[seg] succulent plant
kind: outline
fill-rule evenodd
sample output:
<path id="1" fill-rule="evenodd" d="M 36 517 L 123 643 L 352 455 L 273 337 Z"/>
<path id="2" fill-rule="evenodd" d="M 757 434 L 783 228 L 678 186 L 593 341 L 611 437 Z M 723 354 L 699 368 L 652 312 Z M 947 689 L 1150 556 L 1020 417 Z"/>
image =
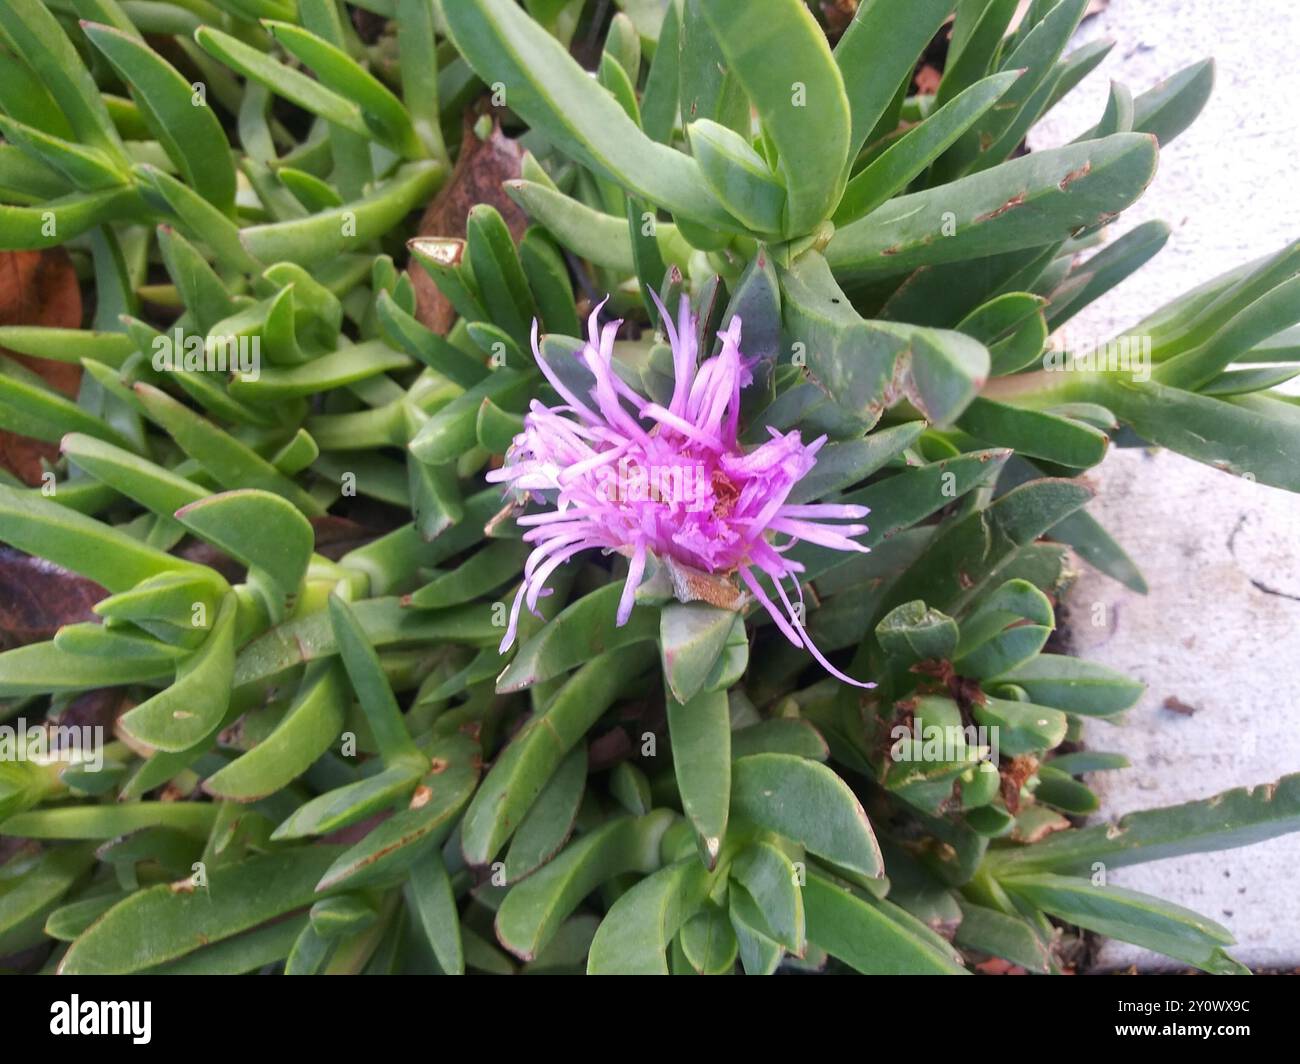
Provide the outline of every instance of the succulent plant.
<path id="1" fill-rule="evenodd" d="M 1153 222 L 1098 250 L 1104 224 L 1140 196 L 1163 144 L 1192 122 L 1210 89 L 1201 64 L 1136 98 L 1117 85 L 1097 126 L 1072 146 L 1023 154 L 1024 135 L 1105 53 L 1100 46 L 1063 54 L 1084 0 L 1037 1 L 1010 34 L 1014 2 L 960 0 L 938 90 L 912 91 L 914 61 L 952 12 L 953 0 L 866 0 L 846 27 L 823 26 L 799 0 L 670 0 L 619 5 L 504 0 L 184 0 L 9 0 L 0 10 L 0 248 L 67 248 L 95 302 L 88 328 L 0 325 L 5 350 L 80 366 L 80 392 L 66 398 L 16 358 L 0 357 L 0 428 L 60 446 L 36 484 L 0 484 L 0 533 L 34 588 L 71 580 L 94 611 L 49 609 L 52 633 L 0 655 L 0 958 L 57 972 L 771 972 L 784 967 L 956 974 L 991 956 L 1046 974 L 1073 966 L 1081 929 L 1132 941 L 1211 972 L 1239 971 L 1226 928 L 1177 906 L 1106 883 L 1108 868 L 1255 841 L 1300 828 L 1300 777 L 1084 828 L 1098 801 L 1079 776 L 1125 767 L 1122 755 L 1082 749 L 1081 722 L 1123 714 L 1143 693 L 1136 681 L 1048 647 L 1071 555 L 1139 589 L 1138 568 L 1084 509 L 1092 493 L 1079 479 L 1111 440 L 1158 443 L 1272 485 L 1298 489 L 1296 405 L 1272 390 L 1297 357 L 1297 246 L 1224 275 L 1136 325 L 1152 373 L 1044 362 L 1049 334 L 1156 254 L 1168 232 Z M 534 223 L 516 234 L 497 188 L 462 213 L 464 235 L 416 230 L 411 213 L 473 170 L 475 150 L 504 144 L 501 123 L 527 151 L 506 188 Z M 590 473 L 626 458 L 699 473 L 705 512 L 664 491 L 602 498 Z M 572 56 L 597 44 L 594 79 Z"/>

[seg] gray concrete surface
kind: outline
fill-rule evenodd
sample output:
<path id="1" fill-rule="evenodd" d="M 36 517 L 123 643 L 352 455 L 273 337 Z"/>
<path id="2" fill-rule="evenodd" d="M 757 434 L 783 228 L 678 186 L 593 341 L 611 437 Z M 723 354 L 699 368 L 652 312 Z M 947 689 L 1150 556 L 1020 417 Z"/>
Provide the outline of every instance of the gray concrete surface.
<path id="1" fill-rule="evenodd" d="M 1138 561 L 1151 588 L 1148 597 L 1139 596 L 1084 567 L 1070 598 L 1077 653 L 1131 673 L 1149 684 L 1147 695 L 1118 728 L 1100 722 L 1087 730 L 1091 747 L 1126 751 L 1134 767 L 1093 777 L 1107 819 L 1135 809 L 1200 798 L 1229 787 L 1260 783 L 1300 769 L 1300 498 L 1227 476 L 1168 452 L 1114 451 L 1093 477 L 1101 495 L 1090 509 Z M 1275 249 L 1300 234 L 1300 201 L 1295 170 L 1300 161 L 1300 80 L 1286 56 L 1300 44 L 1300 4 L 1292 0 L 1111 0 L 1107 10 L 1083 23 L 1074 45 L 1105 36 L 1119 42 L 1103 65 L 1037 127 L 1030 141 L 1039 149 L 1064 143 L 1097 121 L 1112 77 L 1138 92 L 1207 54 L 1217 58 L 1217 89 L 1198 123 L 1162 152 L 1159 174 L 1145 197 L 1112 228 L 1112 239 L 1141 221 L 1158 217 L 1173 226 L 1172 240 L 1149 265 L 1071 322 L 1071 337 L 1108 338 L 1135 323 L 1158 305 L 1232 266 Z M 1239 940 L 1234 955 L 1256 968 L 1300 966 L 1300 834 L 1251 847 L 1114 871 L 1110 881 L 1188 906 L 1228 926 Z M 1099 958 L 1099 968 L 1136 965 L 1147 970 L 1181 966 L 1123 944 L 1109 942 Z M 1193 712 L 1164 708 L 1169 697 Z"/>

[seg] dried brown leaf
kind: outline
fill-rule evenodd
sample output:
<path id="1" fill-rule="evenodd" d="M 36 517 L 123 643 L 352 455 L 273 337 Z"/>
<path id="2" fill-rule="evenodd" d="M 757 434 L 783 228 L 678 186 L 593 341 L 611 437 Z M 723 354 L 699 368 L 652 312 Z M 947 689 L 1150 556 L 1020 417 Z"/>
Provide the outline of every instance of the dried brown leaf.
<path id="1" fill-rule="evenodd" d="M 528 227 L 527 217 L 504 192 L 503 182 L 521 177 L 523 151 L 518 142 L 503 135 L 498 123 L 494 122 L 489 137 L 481 140 L 474 131 L 475 114 L 471 112 L 466 115 L 460 153 L 451 175 L 428 206 L 419 224 L 418 235 L 464 239 L 466 235 L 468 211 L 477 204 L 489 204 L 500 212 L 516 243 Z M 455 321 L 455 311 L 422 268 L 417 267 L 409 271 L 417 296 L 417 319 L 427 327 L 440 334 L 445 334 Z"/>
<path id="2" fill-rule="evenodd" d="M 51 327 L 77 328 L 81 324 L 82 304 L 79 284 L 70 258 L 63 248 L 40 251 L 0 251 L 0 325 L 37 325 Z M 35 486 L 41 483 L 42 460 L 53 461 L 58 455 L 58 446 L 0 429 L 0 465 L 29 485 Z M 76 365 L 26 356 L 0 348 L 0 352 L 37 373 L 55 389 L 69 396 L 76 396 L 82 370 Z"/>

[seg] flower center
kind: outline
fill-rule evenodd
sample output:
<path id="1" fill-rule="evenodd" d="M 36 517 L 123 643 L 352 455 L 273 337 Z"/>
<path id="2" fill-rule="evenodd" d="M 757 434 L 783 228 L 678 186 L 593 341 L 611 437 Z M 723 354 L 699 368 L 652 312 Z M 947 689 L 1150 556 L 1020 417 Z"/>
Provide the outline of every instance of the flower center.
<path id="1" fill-rule="evenodd" d="M 721 469 L 715 468 L 711 474 L 711 483 L 715 500 L 712 512 L 716 518 L 725 518 L 729 516 L 739 495 L 739 490 Z"/>

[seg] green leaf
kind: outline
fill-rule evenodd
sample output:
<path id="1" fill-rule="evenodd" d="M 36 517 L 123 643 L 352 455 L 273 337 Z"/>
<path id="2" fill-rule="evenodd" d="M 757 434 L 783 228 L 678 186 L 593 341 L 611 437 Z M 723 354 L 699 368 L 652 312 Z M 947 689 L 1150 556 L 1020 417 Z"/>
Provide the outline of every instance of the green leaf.
<path id="1" fill-rule="evenodd" d="M 646 77 L 644 90 L 640 102 L 642 128 L 654 141 L 668 143 L 678 112 L 679 86 L 679 44 L 680 20 L 673 4 L 664 13 L 657 45 Z"/>
<path id="2" fill-rule="evenodd" d="M 254 801 L 268 796 L 285 787 L 308 769 L 333 743 L 343 728 L 347 706 L 346 686 L 335 662 L 323 662 L 311 667 L 287 711 L 273 731 L 250 750 L 228 764 L 204 781 L 203 790 L 217 798 L 242 802 Z M 293 837 L 278 833 L 280 837 Z"/>
<path id="3" fill-rule="evenodd" d="M 743 887 L 729 884 L 727 899 L 732 928 L 736 936 L 742 966 L 746 975 L 772 975 L 780 964 L 785 952 L 782 946 L 759 931 L 746 918 L 757 919 L 757 914 L 751 910 L 756 907 Z"/>
<path id="4" fill-rule="evenodd" d="M 1199 388 L 1199 393 L 1206 396 L 1226 397 L 1242 395 L 1278 388 L 1300 374 L 1300 368 L 1293 366 L 1267 367 L 1255 369 L 1232 370 L 1221 373 Z M 1263 345 L 1255 348 L 1252 354 L 1257 353 L 1264 349 Z"/>
<path id="5" fill-rule="evenodd" d="M 503 183 L 507 194 L 561 245 L 591 263 L 624 274 L 635 273 L 636 264 L 626 219 L 595 210 L 555 189 L 528 180 L 516 179 Z M 675 225 L 656 219 L 654 235 L 660 255 L 666 263 L 683 267 L 692 253 Z"/>
<path id="6" fill-rule="evenodd" d="M 326 892 L 341 884 L 351 889 L 374 883 L 390 882 L 401 878 L 419 857 L 447 837 L 478 783 L 481 754 L 478 743 L 463 735 L 456 735 L 438 741 L 430 750 L 429 770 L 411 797 L 409 805 L 382 822 L 332 863 L 322 874 L 316 888 L 318 892 Z"/>
<path id="7" fill-rule="evenodd" d="M 91 192 L 119 187 L 129 182 L 128 172 L 116 166 L 108 155 L 99 149 L 87 148 L 53 136 L 4 116 L 0 116 L 0 130 L 8 142 L 19 146 L 65 176 L 78 189 Z"/>
<path id="8" fill-rule="evenodd" d="M 685 922 L 679 932 L 676 942 L 683 958 L 697 975 L 730 975 L 737 959 L 738 941 L 730 923 L 727 911 L 714 903 L 705 903 L 697 913 Z"/>
<path id="9" fill-rule="evenodd" d="M 603 652 L 658 638 L 660 631 L 659 612 L 649 607 L 635 606 L 627 623 L 620 628 L 613 625 L 622 588 L 612 583 L 585 596 L 564 609 L 536 635 L 522 645 L 512 661 L 497 680 L 497 691 L 504 694 L 524 689 L 563 674 Z"/>
<path id="10" fill-rule="evenodd" d="M 941 950 L 929 936 L 921 933 L 926 928 L 887 902 L 867 901 L 817 870 L 809 868 L 802 892 L 806 915 L 808 942 L 826 951 L 863 974 L 966 974 L 949 946 Z"/>
<path id="11" fill-rule="evenodd" d="M 1069 237 L 1074 231 L 1113 217 L 1138 198 L 1155 172 L 1156 148 L 1152 138 L 1141 134 L 1118 134 L 1103 139 L 1034 153 L 938 187 L 892 199 L 865 218 L 838 229 L 825 248 L 826 259 L 841 282 L 861 282 L 908 272 L 921 266 L 941 264 L 1046 245 Z"/>
<path id="12" fill-rule="evenodd" d="M 1020 39 L 1008 48 L 998 64 L 1003 71 L 1022 70 L 1023 74 L 995 111 L 989 112 L 939 166 L 940 174 L 948 174 L 964 168 L 973 159 L 976 169 L 986 169 L 1007 160 L 1022 142 L 1030 128 L 1047 108 L 1059 79 L 1065 75 L 1065 68 L 1056 64 L 1084 13 L 1088 0 L 1060 0 Z"/>
<path id="13" fill-rule="evenodd" d="M 157 424 L 192 458 L 196 461 L 223 487 L 229 489 L 258 489 L 282 496 L 308 516 L 318 516 L 325 510 L 313 497 L 246 445 L 165 393 L 148 384 L 137 383 L 134 390 L 147 416 Z"/>
<path id="14" fill-rule="evenodd" d="M 549 861 L 561 850 L 573 830 L 585 789 L 588 764 L 587 751 L 584 744 L 578 744 L 561 763 L 519 825 L 505 857 L 506 882 L 513 883 L 530 875 Z"/>
<path id="15" fill-rule="evenodd" d="M 1048 974 L 1052 969 L 1051 954 L 1031 923 L 1021 918 L 963 901 L 961 905 L 962 919 L 954 938 L 954 943 L 964 949 L 973 950 L 1003 958 L 1039 974 Z"/>
<path id="16" fill-rule="evenodd" d="M 456 461 L 462 454 L 477 443 L 477 417 L 484 400 L 489 399 L 508 412 L 517 412 L 525 407 L 535 387 L 536 375 L 503 367 L 492 372 L 482 381 L 457 397 L 425 421 L 409 445 L 410 452 L 427 465 L 438 465 Z"/>
<path id="17" fill-rule="evenodd" d="M 869 506 L 870 529 L 859 541 L 873 549 L 901 531 L 908 529 L 939 509 L 972 490 L 995 479 L 1010 455 L 1008 451 L 988 450 L 942 460 L 883 479 L 868 487 L 849 493 L 841 502 Z M 840 553 L 822 552 L 814 556 L 797 549 L 799 559 L 810 564 L 809 571 L 814 576 L 838 564 L 850 567 L 866 559 L 852 559 L 846 562 Z"/>
<path id="18" fill-rule="evenodd" d="M 178 666 L 175 681 L 171 686 L 130 710 L 120 718 L 120 726 L 135 739 L 158 750 L 175 752 L 187 749 L 211 731 L 224 715 L 229 704 L 234 667 L 234 635 L 237 606 L 234 595 L 228 595 L 221 605 L 211 629 L 202 646 Z"/>
<path id="19" fill-rule="evenodd" d="M 125 897 L 127 893 L 120 891 L 110 891 L 85 897 L 58 907 L 47 915 L 44 930 L 46 935 L 60 942 L 72 942 L 101 915 Z"/>
<path id="20" fill-rule="evenodd" d="M 1099 463 L 1105 455 L 1109 440 L 1106 434 L 1082 422 L 1040 411 L 1024 409 L 977 396 L 965 409 L 957 423 L 960 428 L 982 441 L 1009 447 L 1024 455 L 1042 459 L 1073 468 L 1088 468 Z"/>
<path id="21" fill-rule="evenodd" d="M 410 736 L 405 720 L 375 650 L 355 612 L 344 599 L 336 593 L 329 596 L 330 622 L 346 672 L 367 719 L 386 768 L 398 764 L 422 764 L 425 757 Z"/>
<path id="22" fill-rule="evenodd" d="M 809 372 L 820 388 L 846 413 L 872 425 L 900 389 L 932 423 L 943 423 L 955 417 L 974 396 L 988 373 L 988 354 L 983 345 L 959 333 L 861 319 L 832 276 L 827 260 L 813 251 L 801 256 L 790 269 L 780 271 L 785 331 L 789 340 L 804 345 Z"/>
<path id="23" fill-rule="evenodd" d="M 499 540 L 488 544 L 454 569 L 441 574 L 410 596 L 410 606 L 421 609 L 444 608 L 465 603 L 490 592 L 517 578 L 522 564 L 529 551 L 529 545 L 517 540 Z"/>
<path id="24" fill-rule="evenodd" d="M 1117 821 L 1055 835 L 1034 846 L 994 851 L 988 856 L 990 871 L 998 878 L 1050 872 L 1064 874 L 1089 874 L 1093 861 L 1103 861 L 1109 868 L 1195 853 L 1245 846 L 1296 830 L 1300 823 L 1300 774 L 1293 774 L 1273 783 L 1227 791 L 1209 799 L 1128 814 Z"/>
<path id="25" fill-rule="evenodd" d="M 380 341 L 376 340 L 340 348 L 297 367 L 259 367 L 249 374 L 240 373 L 230 380 L 229 390 L 231 397 L 269 404 L 297 397 L 310 396 L 370 379 L 379 374 L 406 369 L 412 365 L 409 358 Z"/>
<path id="26" fill-rule="evenodd" d="M 3 834 L 16 837 L 55 840 L 97 839 L 108 840 L 136 831 L 156 827 L 172 828 L 203 838 L 209 834 L 220 807 L 209 803 L 148 801 L 105 805 L 71 806 L 33 810 L 12 816 L 0 823 Z"/>
<path id="27" fill-rule="evenodd" d="M 1071 546 L 1077 555 L 1090 565 L 1140 594 L 1146 594 L 1148 589 L 1145 581 L 1136 565 L 1124 550 L 1095 519 L 1082 509 L 1067 517 L 1047 531 L 1046 536 L 1051 540 Z M 1013 480 L 1024 483 L 1039 476 L 1039 470 L 1027 461 L 1016 458 L 1008 465 L 1003 487 Z"/>
<path id="28" fill-rule="evenodd" d="M 878 844 L 860 802 L 843 780 L 827 767 L 816 762 L 784 754 L 758 754 L 735 761 L 732 767 L 731 805 L 733 813 L 798 842 L 811 852 L 844 868 L 874 879 L 883 876 L 883 866 Z"/>
<path id="29" fill-rule="evenodd" d="M 680 215 L 723 228 L 735 228 L 736 224 L 706 189 L 695 163 L 687 156 L 644 135 L 609 92 L 593 90 L 590 78 L 557 40 L 535 23 L 511 0 L 482 0 L 474 4 L 442 4 L 443 17 L 458 51 L 487 84 L 504 84 L 510 108 L 551 142 L 604 177 L 617 181 L 636 195 Z"/>
<path id="30" fill-rule="evenodd" d="M 0 325 L 0 343 L 5 349 L 32 356 L 79 364 L 85 359 L 92 359 L 118 369 L 137 348 L 127 335 L 121 333 L 31 325 Z"/>
<path id="31" fill-rule="evenodd" d="M 694 696 L 683 704 L 670 695 L 666 701 L 675 775 L 684 811 L 696 830 L 702 857 L 710 869 L 714 866 L 721 851 L 729 813 L 732 768 L 728 701 L 725 692 L 706 692 Z"/>
<path id="32" fill-rule="evenodd" d="M 706 896 L 708 875 L 703 865 L 694 858 L 688 858 L 659 870 L 642 880 L 621 896 L 610 908 L 593 939 L 588 957 L 587 974 L 634 974 L 639 975 L 668 974 L 666 952 L 669 944 Z"/>
<path id="33" fill-rule="evenodd" d="M 477 204 L 470 209 L 467 219 L 467 243 L 472 273 L 489 319 L 511 336 L 521 349 L 527 349 L 530 338 L 530 325 L 536 314 L 536 308 L 511 235 L 499 210 L 487 204 Z"/>
<path id="34" fill-rule="evenodd" d="M 481 381 L 489 372 L 484 365 L 424 326 L 399 306 L 388 292 L 381 290 L 376 301 L 376 317 L 386 339 L 461 387 L 469 388 Z"/>
<path id="35" fill-rule="evenodd" d="M 1038 360 L 1046 344 L 1048 330 L 1042 309 L 1045 301 L 1041 297 L 1026 293 L 1013 292 L 996 297 L 973 310 L 957 325 L 957 329 L 990 346 L 991 375 L 998 376 L 1017 372 Z"/>
<path id="36" fill-rule="evenodd" d="M 829 216 L 841 193 L 851 136 L 849 106 L 843 81 L 823 34 L 805 5 L 797 0 L 770 0 L 760 8 L 741 0 L 704 0 L 702 8 L 726 61 L 753 103 L 766 134 L 776 146 L 779 170 L 788 196 L 782 230 L 787 237 L 806 233 Z M 730 186 L 725 203 L 734 203 L 734 186 Z M 710 168 L 701 164 L 707 179 Z"/>
<path id="37" fill-rule="evenodd" d="M 65 847 L 46 850 L 18 876 L 10 881 L 0 893 L 0 936 L 7 936 L 24 928 L 54 906 L 94 864 L 94 854 L 87 847 Z"/>
<path id="38" fill-rule="evenodd" d="M 688 702 L 701 690 L 717 662 L 738 618 L 735 611 L 709 605 L 703 602 L 675 603 L 664 605 L 660 615 L 660 643 L 664 675 L 673 696 L 680 703 Z"/>
<path id="39" fill-rule="evenodd" d="M 1137 226 L 1069 272 L 1063 282 L 1050 293 L 1046 319 L 1049 329 L 1055 331 L 1078 313 L 1138 270 L 1164 247 L 1170 235 L 1170 228 L 1166 223 L 1153 220 Z"/>
<path id="40" fill-rule="evenodd" d="M 1233 937 L 1226 928 L 1190 910 L 1138 892 L 1115 886 L 1095 886 L 1087 880 L 1049 874 L 1000 879 L 1000 884 L 1013 894 L 1064 921 L 1109 937 L 1124 940 L 1178 959 L 1215 974 L 1248 974 L 1248 970 L 1224 953 L 1223 947 L 1233 943 Z"/>
<path id="41" fill-rule="evenodd" d="M 984 702 L 972 705 L 971 712 L 977 724 L 996 730 L 1000 752 L 1013 757 L 1054 748 L 1064 740 L 1069 725 L 1066 715 L 1058 710 L 1026 702 L 1012 701 L 986 696 Z"/>
<path id="42" fill-rule="evenodd" d="M 787 201 L 786 189 L 769 169 L 764 159 L 738 133 L 707 119 L 701 119 L 688 125 L 687 131 L 693 153 L 710 188 L 731 213 L 752 230 L 767 233 L 780 233 Z"/>
<path id="43" fill-rule="evenodd" d="M 1192 391 L 1216 377 L 1233 361 L 1256 346 L 1300 321 L 1300 276 L 1294 276 L 1269 291 L 1233 316 L 1200 345 L 1179 354 L 1156 367 L 1154 377 L 1160 384 Z"/>
<path id="44" fill-rule="evenodd" d="M 1120 754 L 1097 751 L 1078 751 L 1070 754 L 1055 757 L 1045 764 L 1059 771 L 1072 776 L 1098 771 L 1116 770 L 1130 767 L 1129 759 Z"/>
<path id="45" fill-rule="evenodd" d="M 973 612 L 961 622 L 961 636 L 957 650 L 958 655 L 965 655 L 983 645 L 989 640 L 1003 633 L 1006 628 L 1028 621 L 1034 626 L 1055 628 L 1055 618 L 1050 599 L 1039 589 L 1027 581 L 1018 579 L 1008 581 L 980 600 Z"/>
<path id="46" fill-rule="evenodd" d="M 173 975 L 235 975 L 251 973 L 286 959 L 308 922 L 306 915 L 281 920 L 231 937 L 193 951 L 173 961 L 143 969 L 142 974 L 162 976 Z"/>
<path id="47" fill-rule="evenodd" d="M 443 972 L 449 974 L 464 974 L 465 958 L 461 935 L 459 916 L 450 878 L 440 852 L 431 848 L 412 864 L 408 881 L 413 910 Z"/>
<path id="48" fill-rule="evenodd" d="M 581 902 L 605 882 L 630 872 L 650 874 L 660 866 L 660 840 L 674 816 L 666 810 L 657 810 L 641 817 L 618 817 L 581 836 L 549 862 L 510 889 L 499 908 L 494 925 L 499 939 L 511 952 L 525 961 L 535 959 Z"/>
<path id="49" fill-rule="evenodd" d="M 0 356 L 0 426 L 13 432 L 54 443 L 66 432 L 81 432 L 127 445 L 129 440 L 114 428 L 51 388 L 33 371 Z"/>
<path id="50" fill-rule="evenodd" d="M 262 23 L 277 42 L 314 71 L 320 83 L 358 106 L 368 134 L 376 137 L 406 158 L 417 158 L 426 154 L 424 145 L 416 134 L 407 110 L 400 100 L 377 79 L 339 48 L 307 30 L 293 24 L 268 19 Z M 277 91 L 279 82 L 268 86 Z"/>
<path id="51" fill-rule="evenodd" d="M 323 938 L 328 940 L 350 935 L 374 925 L 379 916 L 374 906 L 360 895 L 342 895 L 317 901 L 311 908 L 309 916 L 312 928 Z"/>
<path id="52" fill-rule="evenodd" d="M 653 659 L 654 647 L 639 643 L 601 654 L 579 669 L 552 698 L 543 712 L 533 717 L 514 737 L 495 762 L 466 813 L 462 827 L 462 847 L 467 862 L 472 865 L 489 864 L 511 836 L 564 759 L 623 690 Z"/>
<path id="53" fill-rule="evenodd" d="M 369 777 L 321 794 L 302 805 L 276 828 L 271 837 L 276 840 L 300 838 L 311 835 L 324 835 L 362 819 L 409 795 L 423 774 L 423 767 L 402 764 L 387 768 Z"/>
<path id="54" fill-rule="evenodd" d="M 935 104 L 943 104 L 984 76 L 994 64 L 1017 6 L 1017 0 L 980 0 L 977 4 L 959 4 L 950 47 L 941 82 L 935 96 Z"/>
<path id="55" fill-rule="evenodd" d="M 153 136 L 159 141 L 191 187 L 225 215 L 233 213 L 237 179 L 229 145 L 219 120 L 205 99 L 196 102 L 194 88 L 176 69 L 141 39 L 113 27 L 85 21 L 81 25 L 89 40 L 103 53 L 121 77 L 129 84 L 141 113 Z"/>
<path id="56" fill-rule="evenodd" d="M 742 901 L 740 907 L 743 915 L 753 914 L 758 920 L 756 929 L 795 954 L 803 954 L 805 941 L 805 919 L 798 873 L 792 861 L 778 848 L 769 842 L 757 841 L 741 851 L 730 866 L 730 890 L 743 889 L 749 904 Z"/>
<path id="57" fill-rule="evenodd" d="M 530 226 L 519 243 L 518 249 L 521 265 L 539 309 L 543 331 L 577 337 L 581 331 L 575 308 L 573 292 L 567 265 L 545 230 L 537 226 Z"/>
<path id="58" fill-rule="evenodd" d="M 982 79 L 936 110 L 902 136 L 854 176 L 849 182 L 834 215 L 835 224 L 842 225 L 867 215 L 906 187 L 1007 93 L 1021 73 L 1012 70 Z"/>
<path id="59" fill-rule="evenodd" d="M 829 755 L 825 741 L 814 726 L 805 720 L 774 718 L 738 729 L 731 734 L 731 753 L 733 760 L 761 753 L 778 753 L 825 761 Z"/>
<path id="60" fill-rule="evenodd" d="M 57 103 L 60 111 L 82 145 L 103 150 L 114 160 L 124 163 L 126 159 L 124 147 L 105 105 L 102 94 L 80 56 L 52 13 L 40 0 L 14 0 L 0 7 L 0 27 L 13 49 Z M 59 227 L 58 239 L 65 242 L 72 234 Z"/>
<path id="61" fill-rule="evenodd" d="M 1091 789 L 1048 765 L 1039 765 L 1039 785 L 1034 791 L 1035 801 L 1074 816 L 1086 816 L 1097 811 L 1101 801 Z"/>
<path id="62" fill-rule="evenodd" d="M 208 491 L 191 481 L 117 446 L 80 433 L 71 433 L 62 438 L 59 449 L 75 465 L 160 516 L 171 517 L 177 510 L 203 499 Z"/>
<path id="63" fill-rule="evenodd" d="M 296 604 L 314 546 L 314 533 L 308 520 L 290 503 L 280 496 L 264 491 L 248 489 L 215 494 L 177 509 L 174 517 L 187 529 L 250 568 L 250 581 L 265 577 L 273 594 L 269 596 L 272 620 L 278 620 L 292 612 Z"/>
<path id="64" fill-rule="evenodd" d="M 42 249 L 66 242 L 102 223 L 118 218 L 139 204 L 138 192 L 126 186 L 97 192 L 69 194 L 31 207 L 0 205 L 0 241 L 6 249 Z"/>
<path id="65" fill-rule="evenodd" d="M 1205 59 L 1192 64 L 1137 97 L 1134 101 L 1134 131 L 1155 135 L 1162 147 L 1168 144 L 1194 122 L 1206 104 L 1213 88 L 1215 73 L 1214 59 Z"/>
<path id="66" fill-rule="evenodd" d="M 266 86 L 276 94 L 335 125 L 364 138 L 372 138 L 376 135 L 364 118 L 359 104 L 334 91 L 315 79 L 287 65 L 226 33 L 208 26 L 204 26 L 195 32 L 195 40 L 207 52 L 236 71 Z"/>
<path id="67" fill-rule="evenodd" d="M 69 975 L 128 974 L 181 958 L 201 947 L 230 937 L 314 901 L 314 887 L 325 867 L 338 855 L 340 847 L 307 847 L 249 859 L 236 864 L 211 868 L 206 888 L 176 889 L 165 883 L 136 892 L 111 909 L 71 945 L 59 966 L 60 973 Z"/>
<path id="68" fill-rule="evenodd" d="M 477 603 L 464 607 L 435 612 L 417 611 L 405 608 L 398 597 L 383 597 L 359 601 L 352 609 L 366 637 L 373 647 L 434 641 L 454 641 L 483 644 L 496 641 L 501 630 L 491 623 L 491 611 L 486 605 Z M 283 623 L 255 639 L 242 649 L 237 661 L 235 680 L 236 686 L 252 684 L 309 661 L 338 653 L 339 645 L 332 630 L 327 610 L 319 610 Z"/>
<path id="69" fill-rule="evenodd" d="M 1041 654 L 999 677 L 996 682 L 1010 683 L 1024 689 L 1031 700 L 1084 716 L 1111 716 L 1130 708 L 1146 689 L 1144 685 L 1120 673 L 1097 664 L 1057 654 Z"/>
<path id="70" fill-rule="evenodd" d="M 910 80 L 917 60 L 953 9 L 954 0 L 864 0 L 857 8 L 853 21 L 841 37 L 834 51 L 834 58 L 841 71 L 845 91 L 850 104 L 852 125 L 848 156 L 851 161 L 888 108 L 900 85 Z"/>
<path id="71" fill-rule="evenodd" d="M 55 642 L 47 641 L 16 648 L 0 654 L 0 697 L 9 698 L 114 686 L 151 681 L 170 674 L 174 671 L 174 662 L 163 656 L 139 658 L 89 656 L 62 649 Z"/>
<path id="72" fill-rule="evenodd" d="M 112 591 L 126 591 L 148 578 L 167 572 L 182 573 L 215 582 L 218 578 L 204 567 L 165 554 L 110 526 L 78 513 L 34 493 L 22 492 L 0 485 L 0 516 L 3 520 L 2 537 L 10 545 L 79 573 Z"/>
<path id="73" fill-rule="evenodd" d="M 975 596 L 982 580 L 990 571 L 1092 498 L 1090 490 L 1073 481 L 1044 479 L 1011 490 L 985 509 L 976 511 L 946 526 L 931 540 L 924 555 L 890 589 L 880 607 L 884 609 L 918 598 L 935 607 L 954 614 Z"/>
<path id="74" fill-rule="evenodd" d="M 317 265 L 383 236 L 396 226 L 413 210 L 427 203 L 445 176 L 446 168 L 436 161 L 422 160 L 403 165 L 387 180 L 360 197 L 333 209 L 320 211 L 303 218 L 252 226 L 241 230 L 241 240 L 251 255 L 261 261 L 271 263 L 289 262 L 309 266 Z"/>
<path id="75" fill-rule="evenodd" d="M 878 471 L 914 444 L 926 427 L 924 421 L 913 421 L 872 432 L 863 438 L 827 444 L 819 451 L 814 468 L 792 488 L 787 500 L 791 504 L 811 502 L 852 487 Z"/>
<path id="76" fill-rule="evenodd" d="M 896 607 L 883 618 L 875 629 L 876 638 L 884 652 L 895 661 L 896 667 L 907 669 L 918 662 L 948 660 L 953 656 L 958 640 L 958 628 L 953 619 L 939 611 L 928 607 L 923 601 L 915 600 Z"/>
<path id="77" fill-rule="evenodd" d="M 441 129 L 437 51 L 433 7 L 422 0 L 397 0 L 395 16 L 402 86 L 402 100 L 417 134 L 431 154 L 446 162 L 447 152 Z"/>
<path id="78" fill-rule="evenodd" d="M 748 132 L 750 125 L 750 103 L 741 84 L 723 55 L 717 36 L 711 29 L 704 12 L 704 0 L 682 0 L 673 6 L 680 10 L 678 70 L 680 111 L 684 124 L 701 118 L 713 120 L 739 132 Z"/>

